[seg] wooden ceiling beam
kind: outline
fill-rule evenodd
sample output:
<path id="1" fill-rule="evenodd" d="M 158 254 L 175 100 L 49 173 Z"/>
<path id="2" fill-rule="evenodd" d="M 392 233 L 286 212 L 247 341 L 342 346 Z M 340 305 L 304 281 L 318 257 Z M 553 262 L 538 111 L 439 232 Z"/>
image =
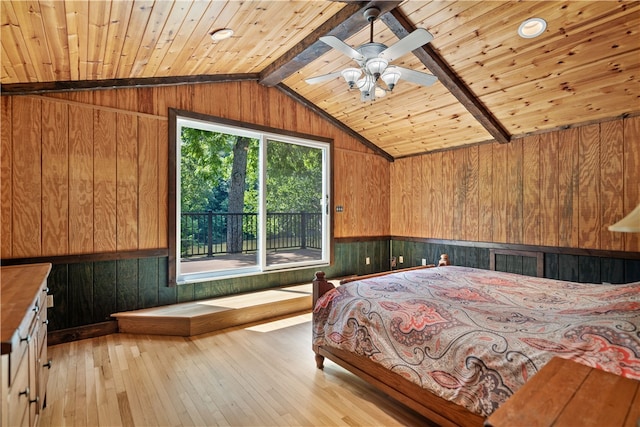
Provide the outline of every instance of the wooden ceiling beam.
<path id="1" fill-rule="evenodd" d="M 349 2 L 335 15 L 328 19 L 289 51 L 266 67 L 260 74 L 259 83 L 268 86 L 275 86 L 291 75 L 329 51 L 331 47 L 320 41 L 318 37 L 332 35 L 344 41 L 369 25 L 363 14 L 365 10 L 371 7 L 378 7 L 383 15 L 398 6 L 402 1 L 370 1 L 368 2 Z"/>
<path id="2" fill-rule="evenodd" d="M 439 80 L 489 133 L 500 143 L 509 143 L 512 137 L 505 128 L 479 100 L 433 47 L 429 43 L 413 51 L 416 56 Z M 399 39 L 403 38 L 416 29 L 415 25 L 411 24 L 398 8 L 394 8 L 389 13 L 383 14 L 380 18 Z"/>

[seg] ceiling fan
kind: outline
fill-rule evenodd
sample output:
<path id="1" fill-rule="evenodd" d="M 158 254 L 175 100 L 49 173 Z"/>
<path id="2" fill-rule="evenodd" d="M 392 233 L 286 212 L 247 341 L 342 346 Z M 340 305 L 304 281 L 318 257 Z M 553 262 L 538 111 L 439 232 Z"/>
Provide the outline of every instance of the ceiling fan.
<path id="1" fill-rule="evenodd" d="M 419 28 L 389 47 L 381 43 L 373 43 L 373 24 L 381 12 L 378 8 L 373 7 L 365 10 L 364 15 L 370 25 L 370 42 L 353 48 L 335 36 L 323 36 L 318 39 L 354 60 L 360 68 L 348 68 L 344 70 L 306 79 L 305 83 L 312 84 L 320 83 L 341 76 L 345 79 L 350 89 L 357 87 L 361 92 L 361 101 L 372 101 L 378 98 L 385 96 L 387 92 L 391 92 L 401 78 L 410 82 L 425 86 L 429 86 L 437 81 L 437 77 L 430 74 L 389 64 L 394 60 L 432 40 L 433 36 L 425 29 Z"/>

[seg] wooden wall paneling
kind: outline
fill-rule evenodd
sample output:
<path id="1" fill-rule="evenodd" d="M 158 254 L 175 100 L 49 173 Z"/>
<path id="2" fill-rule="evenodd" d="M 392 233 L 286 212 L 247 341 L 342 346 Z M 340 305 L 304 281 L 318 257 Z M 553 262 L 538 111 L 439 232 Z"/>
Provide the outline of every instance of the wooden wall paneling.
<path id="1" fill-rule="evenodd" d="M 558 245 L 566 247 L 578 247 L 579 241 L 578 237 L 579 223 L 579 150 L 578 144 L 579 140 L 578 129 L 574 129 L 563 130 L 558 132 L 558 151 L 559 157 L 558 161 L 559 167 L 558 182 L 559 200 L 559 219 L 558 230 L 559 234 Z"/>
<path id="2" fill-rule="evenodd" d="M 557 132 L 553 132 L 540 135 L 540 237 L 542 245 L 551 246 L 557 246 L 559 241 L 559 166 L 558 146 L 559 142 Z"/>
<path id="3" fill-rule="evenodd" d="M 355 188 L 357 178 L 349 163 L 354 160 L 350 152 L 343 150 L 334 150 L 336 171 L 334 171 L 334 189 L 335 193 L 334 198 L 334 222 L 335 226 L 334 231 L 334 237 L 348 237 L 356 235 L 350 226 L 354 224 L 357 220 L 357 208 Z M 335 212 L 335 206 L 343 206 L 343 212 Z M 340 172 L 340 180 L 336 179 L 339 170 Z"/>
<path id="4" fill-rule="evenodd" d="M 126 260 L 119 260 L 117 263 L 117 270 L 116 275 L 117 279 L 116 286 L 116 293 L 115 297 L 116 303 L 116 312 L 134 310 L 139 308 L 138 301 L 138 260 L 134 259 L 128 259 Z M 179 286 L 180 288 L 184 286 Z"/>
<path id="5" fill-rule="evenodd" d="M 432 191 L 430 197 L 430 212 L 432 227 L 432 238 L 444 238 L 444 221 L 446 217 L 444 202 L 444 188 L 442 170 L 442 151 L 429 156 L 432 157 L 430 175 Z"/>
<path id="6" fill-rule="evenodd" d="M 158 305 L 166 305 L 175 303 L 177 300 L 177 291 L 176 286 L 168 286 L 168 257 L 160 257 L 158 263 Z"/>
<path id="7" fill-rule="evenodd" d="M 600 124 L 600 208 L 601 223 L 600 234 L 600 249 L 607 250 L 624 250 L 624 234 L 609 231 L 608 226 L 614 223 L 624 216 L 624 194 L 623 179 L 619 179 L 624 176 L 623 164 L 624 160 L 623 155 L 624 142 L 623 133 L 623 120 L 606 121 Z"/>
<path id="8" fill-rule="evenodd" d="M 479 146 L 472 146 L 467 149 L 465 159 L 467 182 L 465 199 L 466 203 L 465 208 L 465 223 L 463 239 L 471 241 L 477 241 L 479 234 L 479 171 Z"/>
<path id="9" fill-rule="evenodd" d="M 640 260 L 625 260 L 625 283 L 636 282 L 640 282 Z"/>
<path id="10" fill-rule="evenodd" d="M 620 259 L 601 259 L 601 279 L 603 283 L 621 284 L 625 282 L 624 265 L 624 260 Z"/>
<path id="11" fill-rule="evenodd" d="M 154 114 L 154 90 L 150 87 L 146 87 L 144 88 L 137 88 L 137 107 L 135 111 L 139 113 Z"/>
<path id="12" fill-rule="evenodd" d="M 29 257 L 41 255 L 42 249 L 41 237 L 42 233 L 41 214 L 41 150 L 41 101 L 28 97 L 14 98 L 12 132 L 13 140 L 18 142 L 12 144 L 12 253 L 13 257 Z"/>
<path id="13" fill-rule="evenodd" d="M 159 302 L 158 287 L 159 287 L 158 276 L 158 258 L 145 258 L 138 261 L 139 274 L 138 299 L 140 307 L 144 308 L 157 306 Z"/>
<path id="14" fill-rule="evenodd" d="M 0 98 L 0 258 L 8 258 L 12 257 L 12 161 L 12 103 L 13 97 L 4 96 Z"/>
<path id="15" fill-rule="evenodd" d="M 141 116 L 138 120 L 138 162 L 139 168 L 138 172 L 139 176 L 138 186 L 139 208 L 139 240 L 138 249 L 144 249 L 157 248 L 159 231 L 158 210 L 158 179 L 159 175 L 158 162 L 158 120 Z"/>
<path id="16" fill-rule="evenodd" d="M 422 187 L 419 189 L 422 193 L 422 200 L 420 208 L 419 221 L 420 224 L 419 231 L 421 237 L 428 237 L 432 236 L 433 228 L 432 218 L 430 214 L 432 209 L 431 206 L 432 200 L 431 196 L 432 192 L 431 167 L 431 164 L 433 160 L 433 156 L 429 155 L 421 156 L 421 168 L 420 168 Z"/>
<path id="17" fill-rule="evenodd" d="M 70 306 L 68 298 L 68 264 L 53 264 L 48 279 L 47 284 L 50 290 L 49 294 L 53 296 L 54 303 L 54 307 L 47 312 L 47 317 L 49 322 L 48 327 L 49 330 L 58 330 L 66 328 L 68 324 L 69 311 Z"/>
<path id="18" fill-rule="evenodd" d="M 522 243 L 523 217 L 523 139 L 517 139 L 507 145 L 507 187 L 506 191 L 507 195 L 507 242 L 514 243 L 518 244 Z"/>
<path id="19" fill-rule="evenodd" d="M 456 177 L 454 151 L 450 150 L 442 153 L 442 173 L 443 201 L 442 205 L 443 215 L 442 220 L 443 228 L 442 232 L 444 238 L 451 239 L 453 234 L 453 229 L 458 225 L 454 223 L 456 217 L 453 212 L 455 208 L 455 190 L 457 182 Z"/>
<path id="20" fill-rule="evenodd" d="M 117 248 L 116 230 L 117 217 L 117 116 L 115 112 L 107 111 L 96 108 L 94 112 L 94 157 L 93 161 L 94 175 L 94 234 L 93 239 L 95 252 L 115 252 Z"/>
<path id="21" fill-rule="evenodd" d="M 640 202 L 640 116 L 624 119 L 624 215 L 630 213 Z M 625 245 L 625 251 L 640 252 L 640 233 L 624 233 Z"/>
<path id="22" fill-rule="evenodd" d="M 602 283 L 601 274 L 601 261 L 599 257 L 585 256 L 578 256 L 578 265 L 579 269 L 578 276 L 578 281 L 584 283 Z"/>
<path id="23" fill-rule="evenodd" d="M 168 159 L 169 144 L 168 139 L 168 122 L 165 120 L 158 120 L 158 133 L 157 137 L 158 147 L 158 159 L 157 163 L 158 167 L 158 203 L 157 207 L 158 227 L 158 248 L 166 248 L 168 244 L 168 174 L 169 170 Z"/>
<path id="24" fill-rule="evenodd" d="M 116 105 L 118 109 L 131 112 L 138 112 L 138 88 L 121 88 L 119 89 L 114 89 L 116 98 Z"/>
<path id="25" fill-rule="evenodd" d="M 540 233 L 541 231 L 540 210 L 541 184 L 540 171 L 541 167 L 540 162 L 540 151 L 539 136 L 532 136 L 523 139 L 523 178 L 522 215 L 523 213 L 522 243 L 533 245 L 542 245 Z"/>
<path id="26" fill-rule="evenodd" d="M 478 147 L 478 232 L 478 240 L 487 242 L 492 241 L 493 221 L 492 199 L 493 189 L 493 148 L 494 144 L 483 144 Z"/>
<path id="27" fill-rule="evenodd" d="M 506 255 L 506 267 L 505 271 L 508 272 L 518 274 L 524 274 L 523 269 L 523 256 Z"/>
<path id="28" fill-rule="evenodd" d="M 366 174 L 364 178 L 368 184 L 367 187 L 368 201 L 364 215 L 370 215 L 370 219 L 365 230 L 365 235 L 370 236 L 389 235 L 389 229 L 390 214 L 389 207 L 389 169 L 390 165 L 388 161 L 379 156 L 368 154 L 362 154 L 360 162 Z"/>
<path id="29" fill-rule="evenodd" d="M 452 162 L 450 166 L 453 170 L 453 176 L 449 175 L 448 179 L 453 179 L 453 186 L 451 194 L 451 203 L 449 211 L 451 214 L 452 220 L 449 238 L 457 240 L 463 240 L 465 233 L 465 220 L 466 214 L 465 209 L 466 199 L 466 189 L 468 185 L 468 177 L 466 173 L 465 153 L 468 148 L 461 148 L 461 149 L 450 151 Z"/>
<path id="30" fill-rule="evenodd" d="M 396 209 L 396 214 L 392 234 L 407 236 L 409 231 L 408 224 L 410 220 L 410 216 L 412 207 L 411 194 L 410 186 L 406 184 L 412 182 L 412 175 L 409 160 L 403 159 L 404 160 L 394 162 L 396 177 L 396 183 L 393 189 L 398 195 Z"/>
<path id="31" fill-rule="evenodd" d="M 85 325 L 93 323 L 93 317 L 94 297 L 93 292 L 94 286 L 93 267 L 93 263 L 80 263 L 76 264 L 69 264 L 68 269 L 68 296 L 69 304 L 72 309 L 69 314 L 69 322 L 67 327 L 71 327 Z"/>
<path id="32" fill-rule="evenodd" d="M 59 102 L 42 100 L 42 107 L 42 255 L 66 255 L 69 251 L 69 191 L 68 114 L 67 105 Z"/>
<path id="33" fill-rule="evenodd" d="M 544 277 L 554 279 L 560 279 L 559 270 L 559 254 L 554 253 L 552 254 L 544 254 Z"/>
<path id="34" fill-rule="evenodd" d="M 93 109 L 69 104 L 69 251 L 73 254 L 93 252 L 94 218 L 94 196 L 93 192 L 94 182 L 93 160 L 94 156 L 93 131 Z"/>
<path id="35" fill-rule="evenodd" d="M 508 167 L 507 168 L 509 146 L 506 144 L 494 144 L 493 149 L 493 180 L 492 191 L 493 233 L 493 241 L 501 243 L 507 242 L 508 233 L 507 228 L 507 223 L 510 219 L 508 216 L 508 183 L 507 179 Z"/>
<path id="36" fill-rule="evenodd" d="M 600 124 L 579 127 L 579 198 L 578 202 L 579 216 L 579 224 L 578 247 L 600 249 L 601 222 L 600 209 L 601 204 L 600 191 Z"/>
<path id="37" fill-rule="evenodd" d="M 408 225 L 410 227 L 408 231 L 413 231 L 412 235 L 422 237 L 423 235 L 423 226 L 421 223 L 423 200 L 423 192 L 424 184 L 422 178 L 422 170 L 423 166 L 422 157 L 415 156 L 410 158 L 410 163 L 412 178 L 410 185 L 412 204 L 411 214 Z"/>
<path id="38" fill-rule="evenodd" d="M 138 146 L 137 142 L 138 134 L 137 117 L 131 115 L 118 113 L 117 118 L 117 219 L 117 250 L 134 250 L 138 248 Z"/>
<path id="39" fill-rule="evenodd" d="M 102 261 L 93 263 L 93 322 L 100 322 L 108 320 L 113 313 L 117 312 L 116 308 L 117 270 L 117 261 Z"/>
<path id="40" fill-rule="evenodd" d="M 579 255 L 563 254 L 558 254 L 558 279 L 562 280 L 579 282 Z"/>

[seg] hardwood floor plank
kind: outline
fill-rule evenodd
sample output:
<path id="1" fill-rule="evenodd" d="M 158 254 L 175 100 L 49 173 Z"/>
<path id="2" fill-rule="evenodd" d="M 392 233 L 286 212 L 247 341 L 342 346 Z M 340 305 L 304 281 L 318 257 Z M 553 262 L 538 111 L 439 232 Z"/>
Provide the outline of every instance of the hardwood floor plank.
<path id="1" fill-rule="evenodd" d="M 46 408 L 40 419 L 40 426 L 86 425 L 105 426 L 317 426 L 427 426 L 430 422 L 328 360 L 324 370 L 317 370 L 311 348 L 310 313 L 271 322 L 190 337 L 118 334 L 51 346 L 48 351 L 54 361 L 50 374 Z"/>

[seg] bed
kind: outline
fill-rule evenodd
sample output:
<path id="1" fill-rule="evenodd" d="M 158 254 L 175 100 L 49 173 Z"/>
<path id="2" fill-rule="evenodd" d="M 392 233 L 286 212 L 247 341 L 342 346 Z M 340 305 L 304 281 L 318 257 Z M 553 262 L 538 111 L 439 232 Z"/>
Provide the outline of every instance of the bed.
<path id="1" fill-rule="evenodd" d="M 555 355 L 640 381 L 640 282 L 626 285 L 599 285 L 575 283 L 457 266 L 439 266 L 365 277 L 334 288 L 319 271 L 314 280 L 313 343 L 317 367 L 323 369 L 325 357 L 344 367 L 439 425 L 482 425 L 484 420 Z"/>

